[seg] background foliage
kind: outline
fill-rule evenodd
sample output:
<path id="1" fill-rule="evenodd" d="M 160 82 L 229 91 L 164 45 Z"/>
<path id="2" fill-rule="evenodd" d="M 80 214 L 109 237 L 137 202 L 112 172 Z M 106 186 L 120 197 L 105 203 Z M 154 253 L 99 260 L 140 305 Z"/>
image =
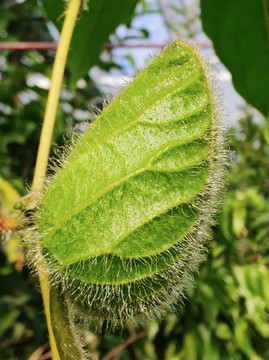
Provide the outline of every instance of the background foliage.
<path id="1" fill-rule="evenodd" d="M 213 40 L 216 53 L 224 64 L 232 73 L 234 86 L 241 95 L 251 104 L 261 111 L 265 116 L 269 116 L 269 95 L 267 89 L 269 78 L 268 68 L 269 58 L 269 0 L 254 1 L 248 1 L 240 0 L 236 1 L 230 0 L 224 2 L 220 0 L 201 0 L 202 20 L 204 29 L 208 36 Z"/>
<path id="2" fill-rule="evenodd" d="M 269 154 L 265 121 L 257 122 L 247 108 L 237 126 L 228 131 L 231 160 L 227 174 L 228 182 L 228 191 L 219 216 L 219 225 L 212 230 L 213 241 L 209 244 L 208 260 L 203 264 L 194 286 L 189 289 L 185 306 L 179 306 L 175 314 L 169 314 L 165 321 L 158 323 L 149 321 L 144 329 L 136 329 L 136 335 L 131 335 L 127 332 L 96 335 L 89 329 L 86 338 L 86 346 L 92 353 L 94 359 L 101 359 L 111 350 L 132 336 L 137 336 L 137 340 L 120 353 L 115 359 L 214 360 L 269 359 L 269 328 L 268 323 L 269 301 L 268 241 L 269 187 Z M 31 183 L 41 125 L 46 102 L 48 84 L 45 77 L 41 85 L 35 81 L 37 73 L 50 77 L 54 51 L 33 51 L 1 51 L 0 56 L 0 190 L 1 214 L 9 213 L 17 196 L 25 194 L 27 186 Z M 20 360 L 29 358 L 35 349 L 47 343 L 47 333 L 42 302 L 35 281 L 23 263 L 23 255 L 18 246 L 18 234 L 9 235 L 1 238 L 0 267 L 0 359 Z M 100 38 L 95 39 L 99 44 L 89 46 L 99 50 L 94 56 L 87 59 L 86 72 L 72 74 L 72 60 L 66 72 L 64 89 L 61 96 L 54 135 L 54 143 L 61 146 L 67 133 L 76 126 L 79 132 L 83 128 L 79 114 L 87 111 L 92 104 L 101 107 L 100 91 L 86 74 L 88 66 L 98 62 L 99 66 L 108 70 L 117 67 L 110 59 L 105 63 L 98 58 L 103 44 L 118 24 L 124 21 L 129 22 L 133 15 L 134 1 L 122 19 L 115 11 L 113 26 L 107 28 L 105 20 L 100 25 Z M 0 41 L 52 41 L 51 36 L 46 25 L 48 16 L 44 9 L 35 0 L 21 1 L 6 0 L 1 2 Z M 210 36 L 218 11 L 209 0 L 202 0 L 204 29 Z M 259 92 L 261 82 L 257 81 L 251 98 L 245 98 L 266 115 L 269 102 L 266 91 Z M 240 89 L 242 75 L 238 69 L 224 59 L 218 49 L 224 46 L 212 36 L 217 53 L 232 73 L 235 85 L 244 97 L 246 95 Z M 225 52 L 233 60 L 240 56 L 224 35 L 221 40 L 229 50 Z M 247 42 L 247 33 L 238 27 L 238 38 Z M 268 79 L 260 75 L 266 89 L 268 89 Z M 260 53 L 261 61 L 268 61 L 267 55 Z M 262 73 L 262 68 L 254 64 L 255 72 Z M 139 37 L 149 35 L 142 28 Z M 245 56 L 246 66 L 251 64 L 250 59 Z M 68 87 L 71 82 L 74 88 Z"/>

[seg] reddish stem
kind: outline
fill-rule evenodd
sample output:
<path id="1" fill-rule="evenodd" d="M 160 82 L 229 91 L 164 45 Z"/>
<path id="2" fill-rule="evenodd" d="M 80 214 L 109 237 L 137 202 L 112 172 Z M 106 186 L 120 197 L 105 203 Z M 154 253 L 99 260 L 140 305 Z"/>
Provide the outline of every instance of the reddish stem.
<path id="1" fill-rule="evenodd" d="M 0 42 L 0 50 L 53 50 L 57 49 L 58 43 L 56 42 Z M 155 44 L 151 43 L 147 44 L 146 43 L 142 44 L 133 44 L 119 43 L 115 44 L 111 43 L 107 43 L 105 44 L 104 45 L 105 49 L 110 50 L 116 48 L 163 48 L 167 45 L 165 44 Z M 212 46 L 213 45 L 204 43 L 205 44 L 200 44 L 200 47 L 205 48 L 212 48 Z"/>
<path id="2" fill-rule="evenodd" d="M 49 50 L 56 49 L 58 45 L 58 43 L 56 42 L 0 42 L 0 50 Z"/>

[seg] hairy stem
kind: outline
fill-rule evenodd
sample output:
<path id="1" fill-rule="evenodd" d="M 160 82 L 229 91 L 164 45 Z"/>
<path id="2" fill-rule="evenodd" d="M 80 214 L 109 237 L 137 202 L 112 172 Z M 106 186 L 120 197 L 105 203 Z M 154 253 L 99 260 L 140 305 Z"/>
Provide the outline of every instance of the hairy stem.
<path id="1" fill-rule="evenodd" d="M 44 117 L 36 164 L 32 188 L 34 191 L 42 189 L 47 168 L 51 142 L 55 121 L 64 71 L 68 52 L 71 39 L 74 29 L 82 0 L 70 0 L 68 6 L 59 44 L 57 51 L 52 73 L 51 87 L 49 92 L 47 104 Z M 40 271 L 39 274 L 39 278 L 44 305 L 50 340 L 52 355 L 53 360 L 60 360 L 60 358 L 55 339 L 52 328 L 50 312 L 50 283 L 47 275 Z M 42 268 L 45 264 L 45 260 L 42 260 L 40 265 Z"/>

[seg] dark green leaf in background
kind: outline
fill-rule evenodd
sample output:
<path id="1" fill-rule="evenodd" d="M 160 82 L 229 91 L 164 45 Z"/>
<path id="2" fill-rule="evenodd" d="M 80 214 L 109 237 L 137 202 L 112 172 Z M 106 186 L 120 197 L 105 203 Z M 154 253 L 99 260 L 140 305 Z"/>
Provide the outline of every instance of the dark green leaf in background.
<path id="1" fill-rule="evenodd" d="M 114 32 L 118 25 L 125 23 L 129 23 L 134 12 L 137 0 L 115 0 L 111 1 L 103 0 L 91 0 L 89 3 L 89 11 L 83 11 L 75 29 L 71 43 L 68 63 L 71 71 L 71 84 L 74 85 L 77 80 L 85 75 L 91 67 L 97 63 L 104 44 L 108 39 L 109 35 Z M 62 26 L 65 3 L 63 0 L 56 1 L 54 0 L 43 0 L 44 7 L 47 11 L 48 15 L 59 31 Z"/>
<path id="2" fill-rule="evenodd" d="M 269 0 L 201 0 L 202 20 L 204 30 L 213 42 L 216 53 L 220 59 L 232 74 L 233 83 L 236 89 L 245 99 L 249 103 L 257 108 L 262 113 L 266 116 L 269 116 Z"/>

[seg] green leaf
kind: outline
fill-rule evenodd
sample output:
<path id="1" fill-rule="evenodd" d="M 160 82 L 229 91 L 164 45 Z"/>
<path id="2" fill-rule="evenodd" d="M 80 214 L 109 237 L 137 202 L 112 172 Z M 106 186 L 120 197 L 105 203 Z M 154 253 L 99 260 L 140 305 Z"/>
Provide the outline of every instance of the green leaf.
<path id="1" fill-rule="evenodd" d="M 201 0 L 202 20 L 203 28 L 207 35 L 212 39 L 216 53 L 220 59 L 232 74 L 233 83 L 236 89 L 245 99 L 249 103 L 257 108 L 262 113 L 267 117 L 269 114 L 269 74 L 268 70 L 269 60 L 269 0 L 252 0 L 248 1 L 242 0 L 229 0 L 225 1 L 221 0 Z"/>
<path id="2" fill-rule="evenodd" d="M 235 325 L 235 339 L 237 343 L 238 348 L 245 354 L 250 358 L 251 357 L 253 353 L 253 349 L 250 338 L 248 335 L 248 325 L 246 321 L 239 319 Z"/>
<path id="3" fill-rule="evenodd" d="M 186 360 L 195 360 L 197 357 L 196 347 L 197 343 L 196 338 L 196 334 L 193 332 L 188 332 L 184 337 L 184 358 L 186 358 Z"/>
<path id="4" fill-rule="evenodd" d="M 74 85 L 78 79 L 86 75 L 90 68 L 94 65 L 98 63 L 100 54 L 103 49 L 103 45 L 108 39 L 109 35 L 114 32 L 118 25 L 123 24 L 128 24 L 130 21 L 134 12 L 137 0 L 115 0 L 111 1 L 99 0 L 90 0 L 89 5 L 89 10 L 82 11 L 80 18 L 75 28 L 71 42 L 68 63 L 71 73 L 71 84 Z M 64 0 L 60 0 L 56 2 L 53 0 L 42 0 L 48 15 L 60 32 L 62 26 L 65 3 Z"/>
<path id="5" fill-rule="evenodd" d="M 0 176 L 0 202 L 1 206 L 0 211 L 1 209 L 1 214 L 7 214 L 13 211 L 14 212 L 13 206 L 20 196 L 16 189 L 8 182 L 5 180 Z"/>
<path id="6" fill-rule="evenodd" d="M 229 326 L 225 323 L 221 322 L 218 322 L 215 331 L 216 336 L 221 339 L 226 340 L 230 339 L 232 337 L 232 333 Z"/>
<path id="7" fill-rule="evenodd" d="M 12 308 L 10 308 L 4 311 L 2 310 L 0 313 L 1 317 L 0 330 L 0 336 L 2 336 L 10 327 L 14 326 L 15 321 L 18 316 L 20 315 L 20 311 L 18 309 Z"/>
<path id="8" fill-rule="evenodd" d="M 8 182 L 0 176 L 0 216 L 7 214 L 12 218 L 12 214 L 15 214 L 16 212 L 13 207 L 18 200 L 20 196 L 16 189 Z M 20 238 L 17 232 L 12 232 L 5 241 L 3 241 L 2 247 L 7 257 L 9 263 L 13 263 L 17 260 L 19 256 L 23 256 L 22 252 L 20 248 Z"/>
<path id="9" fill-rule="evenodd" d="M 266 120 L 265 136 L 265 141 L 266 139 L 267 144 L 269 144 L 269 116 Z"/>
<path id="10" fill-rule="evenodd" d="M 213 106 L 211 90 L 201 61 L 192 48 L 180 42 L 176 41 L 148 66 L 97 119 L 76 145 L 61 170 L 47 189 L 37 214 L 37 224 L 42 254 L 46 257 L 56 283 L 61 279 L 61 286 L 67 290 L 67 297 L 81 310 L 84 318 L 89 310 L 90 317 L 115 325 L 122 325 L 126 319 L 140 313 L 155 311 L 159 308 L 168 307 L 177 300 L 201 259 L 201 244 L 207 236 L 206 231 L 217 201 L 221 174 L 220 163 L 223 157 L 219 140 L 217 118 Z"/>

